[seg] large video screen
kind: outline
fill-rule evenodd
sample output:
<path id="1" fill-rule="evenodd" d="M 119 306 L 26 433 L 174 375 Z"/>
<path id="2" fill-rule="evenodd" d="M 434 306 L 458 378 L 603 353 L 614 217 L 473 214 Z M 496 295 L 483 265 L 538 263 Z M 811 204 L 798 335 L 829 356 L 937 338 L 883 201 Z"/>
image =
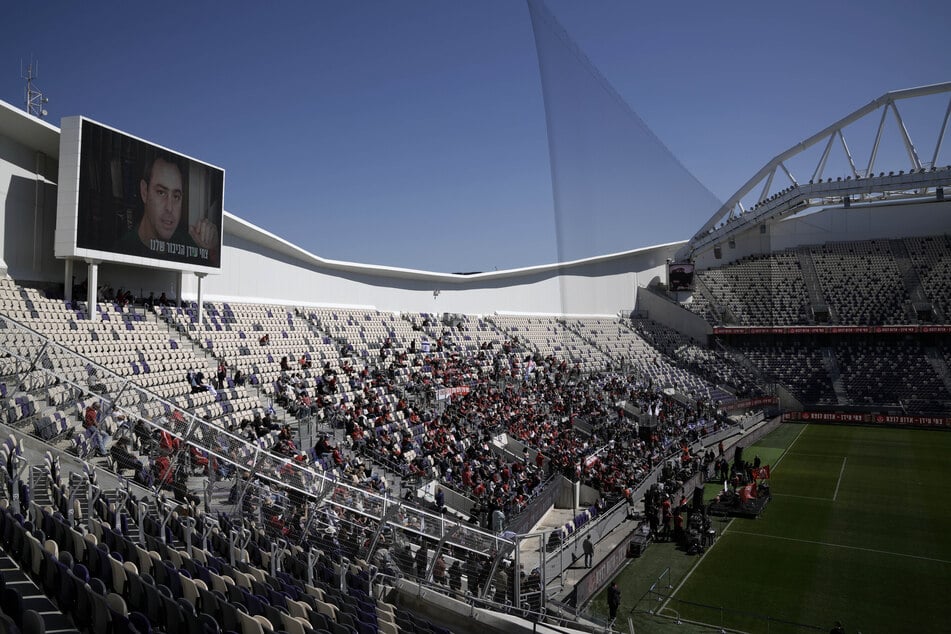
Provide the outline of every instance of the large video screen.
<path id="1" fill-rule="evenodd" d="M 672 262 L 668 264 L 668 286 L 670 291 L 689 291 L 694 289 L 694 264 L 690 262 Z"/>
<path id="2" fill-rule="evenodd" d="M 81 117 L 79 152 L 77 206 L 75 225 L 75 252 L 89 255 L 87 250 L 157 260 L 187 269 L 194 267 L 220 268 L 224 181 L 224 173 L 221 169 L 133 137 Z M 140 263 L 136 260 L 119 257 L 117 261 Z"/>

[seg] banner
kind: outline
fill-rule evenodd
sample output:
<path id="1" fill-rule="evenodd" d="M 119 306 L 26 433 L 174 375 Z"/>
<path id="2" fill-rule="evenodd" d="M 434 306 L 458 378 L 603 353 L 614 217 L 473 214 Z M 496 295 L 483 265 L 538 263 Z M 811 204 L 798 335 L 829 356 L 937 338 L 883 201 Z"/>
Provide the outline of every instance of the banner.
<path id="1" fill-rule="evenodd" d="M 776 406 L 780 403 L 778 397 L 772 396 L 764 396 L 731 402 L 723 405 L 722 410 L 731 411 L 743 409 L 753 409 L 764 406 Z"/>
<path id="2" fill-rule="evenodd" d="M 756 335 L 767 334 L 772 335 L 843 334 L 946 334 L 951 333 L 951 325 L 884 325 L 880 326 L 748 326 L 714 326 L 713 335 Z"/>
<path id="3" fill-rule="evenodd" d="M 436 390 L 436 400 L 444 400 L 456 395 L 464 395 L 468 394 L 470 390 L 469 386 L 458 386 L 460 387 L 440 388 Z"/>
<path id="4" fill-rule="evenodd" d="M 783 414 L 782 420 L 812 422 L 834 422 L 872 424 L 920 426 L 923 427 L 951 427 L 951 417 L 919 416 L 861 413 L 821 412 L 807 412 L 788 412 Z"/>

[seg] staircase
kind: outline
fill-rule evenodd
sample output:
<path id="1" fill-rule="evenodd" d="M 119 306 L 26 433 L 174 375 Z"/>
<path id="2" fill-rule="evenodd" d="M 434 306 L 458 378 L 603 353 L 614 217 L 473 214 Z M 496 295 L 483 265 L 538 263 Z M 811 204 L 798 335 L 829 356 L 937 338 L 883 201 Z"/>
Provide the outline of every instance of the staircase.
<path id="1" fill-rule="evenodd" d="M 762 387 L 774 382 L 774 380 L 764 374 L 762 370 L 745 355 L 737 351 L 727 347 L 720 338 L 712 338 L 719 352 L 725 357 L 729 358 L 752 374 L 758 381 Z"/>
<path id="2" fill-rule="evenodd" d="M 904 240 L 889 240 L 890 250 L 901 275 L 903 285 L 911 302 L 905 302 L 905 312 L 911 323 L 918 323 L 918 312 L 934 312 L 930 301 L 925 293 L 922 284 L 921 279 L 910 258 Z"/>
<path id="3" fill-rule="evenodd" d="M 808 298 L 812 312 L 813 320 L 821 321 L 815 317 L 824 313 L 828 316 L 828 321 L 834 322 L 838 319 L 833 315 L 833 311 L 824 298 L 815 265 L 808 248 L 801 248 L 796 251 L 803 280 L 808 294 Z"/>
<path id="4" fill-rule="evenodd" d="M 829 347 L 823 347 L 822 354 L 823 364 L 832 381 L 832 385 L 839 405 L 846 405 L 849 401 L 847 391 L 838 366 L 834 350 Z"/>
<path id="5" fill-rule="evenodd" d="M 723 325 L 735 324 L 737 321 L 728 307 L 720 305 L 717 299 L 709 288 L 706 283 L 700 275 L 695 275 L 695 292 L 699 291 L 700 293 L 708 303 L 715 318 Z"/>
<path id="6" fill-rule="evenodd" d="M 928 361 L 942 381 L 948 393 L 951 394 L 951 372 L 944 358 L 938 349 L 933 347 L 927 347 L 924 351 Z"/>

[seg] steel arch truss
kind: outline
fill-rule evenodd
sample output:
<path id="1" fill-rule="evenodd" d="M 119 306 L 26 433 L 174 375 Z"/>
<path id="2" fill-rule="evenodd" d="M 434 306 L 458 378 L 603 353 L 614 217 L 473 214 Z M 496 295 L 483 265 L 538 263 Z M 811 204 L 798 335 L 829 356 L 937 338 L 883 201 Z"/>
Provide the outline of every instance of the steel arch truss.
<path id="1" fill-rule="evenodd" d="M 887 93 L 778 155 L 763 167 L 721 206 L 690 241 L 688 248 L 691 254 L 761 221 L 799 212 L 812 206 L 832 203 L 847 197 L 858 202 L 870 202 L 883 198 L 922 197 L 934 188 L 948 182 L 951 170 L 939 167 L 938 162 L 951 117 L 951 82 L 937 84 Z M 929 160 L 923 161 L 917 145 L 912 141 L 899 107 L 899 102 L 943 94 L 948 96 L 948 101 Z M 875 174 L 876 164 L 889 119 L 889 112 L 895 121 L 899 140 L 908 159 L 907 166 L 888 166 L 891 171 Z M 873 120 L 877 115 L 878 121 L 867 160 L 861 162 L 850 149 L 844 132 L 848 126 L 866 118 Z M 824 147 L 807 183 L 799 182 L 788 166 L 790 160 L 821 143 Z M 840 147 L 850 172 L 824 181 L 829 156 Z M 786 179 L 788 186 L 780 190 L 775 185 L 777 173 Z M 758 189 L 759 193 L 747 210 L 742 202 Z"/>

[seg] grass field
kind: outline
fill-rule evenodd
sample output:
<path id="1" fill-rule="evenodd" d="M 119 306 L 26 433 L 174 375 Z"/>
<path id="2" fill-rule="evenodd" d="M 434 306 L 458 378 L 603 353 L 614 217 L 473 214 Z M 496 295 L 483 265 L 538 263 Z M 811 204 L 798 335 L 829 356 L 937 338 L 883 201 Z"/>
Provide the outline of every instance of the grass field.
<path id="1" fill-rule="evenodd" d="M 617 578 L 624 594 L 621 613 L 626 618 L 633 608 L 638 631 L 702 631 L 706 628 L 665 623 L 641 613 L 649 608 L 668 616 L 749 632 L 802 632 L 814 629 L 825 632 L 839 619 L 849 632 L 950 632 L 951 621 L 945 617 L 944 604 L 951 586 L 951 494 L 946 478 L 951 472 L 951 433 L 936 431 L 785 424 L 757 444 L 743 450 L 747 461 L 759 454 L 764 464 L 774 464 L 771 486 L 774 498 L 759 519 L 716 522 L 720 537 L 703 557 L 690 557 L 668 544 L 652 544 L 642 558 L 634 561 Z M 669 569 L 656 593 L 645 594 L 656 578 Z M 591 607 L 597 612 L 606 612 L 603 595 Z"/>

